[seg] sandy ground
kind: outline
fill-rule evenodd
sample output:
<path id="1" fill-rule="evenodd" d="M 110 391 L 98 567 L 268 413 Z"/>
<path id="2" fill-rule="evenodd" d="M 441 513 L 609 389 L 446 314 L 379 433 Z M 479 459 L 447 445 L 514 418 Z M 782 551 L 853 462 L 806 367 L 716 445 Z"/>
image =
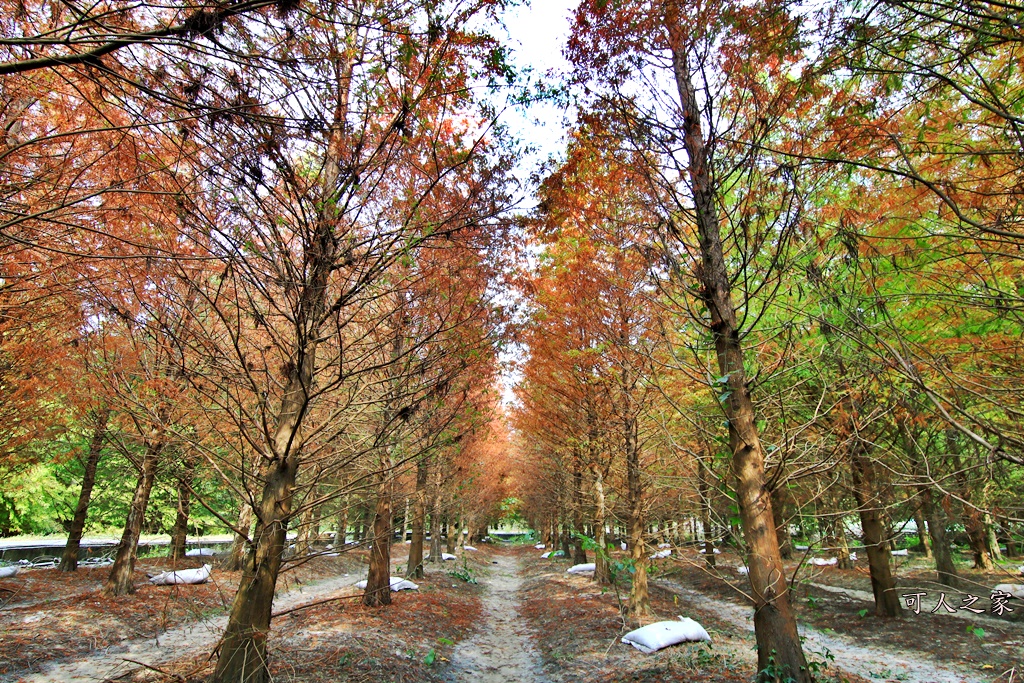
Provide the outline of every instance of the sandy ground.
<path id="1" fill-rule="evenodd" d="M 489 575 L 481 579 L 487 590 L 483 597 L 484 607 L 484 620 L 473 637 L 459 644 L 453 655 L 448 679 L 452 681 L 473 681 L 477 683 L 546 683 L 550 680 L 541 671 L 541 656 L 532 643 L 526 621 L 520 618 L 518 593 L 522 582 L 518 575 L 519 558 L 495 554 Z"/>
<path id="2" fill-rule="evenodd" d="M 90 657 L 71 662 L 62 662 L 45 665 L 43 671 L 17 679 L 29 683 L 84 683 L 112 679 L 144 666 L 159 667 L 165 663 L 191 656 L 206 658 L 213 649 L 223 632 L 227 622 L 227 615 L 220 615 L 169 630 L 154 638 L 122 641 L 119 645 L 112 646 Z M 350 587 L 360 579 L 360 575 L 352 574 L 297 587 L 276 597 L 274 603 L 275 613 L 306 604 L 334 597 L 344 592 L 350 592 Z"/>
<path id="3" fill-rule="evenodd" d="M 799 630 L 804 639 L 804 651 L 821 654 L 828 650 L 835 658 L 835 664 L 841 668 L 868 679 L 887 680 L 896 680 L 908 683 L 991 683 L 991 679 L 983 679 L 970 672 L 961 672 L 912 652 L 888 648 L 864 647 L 849 638 L 828 634 L 800 625 Z M 689 589 L 675 582 L 663 580 L 658 583 L 674 592 L 705 605 L 712 604 L 715 612 L 723 619 L 742 629 L 753 631 L 753 614 L 751 609 Z"/>

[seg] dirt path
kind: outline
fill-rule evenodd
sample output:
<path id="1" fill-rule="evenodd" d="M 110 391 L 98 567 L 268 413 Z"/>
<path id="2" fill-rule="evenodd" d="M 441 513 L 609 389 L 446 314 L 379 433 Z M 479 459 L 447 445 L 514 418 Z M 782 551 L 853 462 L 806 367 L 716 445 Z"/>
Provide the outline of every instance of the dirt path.
<path id="1" fill-rule="evenodd" d="M 144 664 L 153 667 L 159 667 L 164 663 L 192 656 L 205 658 L 222 635 L 227 622 L 227 616 L 223 614 L 168 630 L 156 637 L 126 641 L 84 659 L 45 664 L 41 672 L 15 678 L 26 683 L 93 683 L 122 676 Z M 344 576 L 297 587 L 275 598 L 273 611 L 278 612 L 316 601 L 331 598 L 351 587 L 361 577 L 356 575 Z"/>
<path id="2" fill-rule="evenodd" d="M 476 683 L 548 683 L 541 670 L 541 656 L 533 646 L 525 620 L 520 618 L 518 592 L 522 582 L 517 574 L 518 560 L 513 557 L 494 554 L 490 575 L 482 582 L 489 588 L 483 599 L 485 620 L 476 635 L 458 645 L 452 659 L 452 671 L 448 678 L 452 681 L 472 680 Z"/>
<path id="3" fill-rule="evenodd" d="M 799 630 L 804 639 L 804 653 L 824 654 L 826 648 L 835 658 L 835 664 L 851 673 L 859 675 L 870 680 L 895 680 L 907 683 L 991 683 L 991 679 L 978 678 L 973 672 L 961 672 L 912 652 L 893 648 L 867 647 L 858 645 L 854 640 L 840 636 L 828 634 L 800 625 Z M 718 616 L 742 629 L 753 631 L 752 612 L 750 608 L 694 591 L 672 581 L 662 580 L 660 584 L 674 592 L 704 606 L 712 603 Z"/>

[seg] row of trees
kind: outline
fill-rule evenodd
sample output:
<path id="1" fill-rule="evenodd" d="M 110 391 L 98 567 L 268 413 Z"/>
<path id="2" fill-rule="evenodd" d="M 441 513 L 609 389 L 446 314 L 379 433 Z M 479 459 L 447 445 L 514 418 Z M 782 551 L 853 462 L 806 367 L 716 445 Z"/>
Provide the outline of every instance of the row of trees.
<path id="1" fill-rule="evenodd" d="M 934 555 L 938 583 L 988 593 L 956 568 L 950 546 L 960 528 L 978 568 L 991 570 L 1002 540 L 1015 553 L 1021 524 L 1019 413 L 1021 193 L 1020 130 L 1024 85 L 1019 71 L 1021 6 L 894 2 L 834 7 L 814 15 L 781 3 L 580 3 L 568 49 L 583 111 L 563 162 L 546 180 L 532 233 L 539 261 L 523 294 L 531 309 L 516 427 L 537 481 L 546 483 L 526 495 L 528 515 L 553 535 L 587 532 L 597 541 L 595 581 L 607 582 L 605 529 L 622 526 L 628 541 L 632 578 L 629 608 L 635 618 L 647 613 L 646 573 L 653 542 L 676 534 L 680 520 L 700 520 L 708 561 L 714 563 L 711 541 L 727 538 L 741 547 L 748 566 L 761 676 L 810 680 L 792 612 L 783 559 L 792 553 L 790 525 L 814 531 L 848 568 L 853 517 L 866 553 L 879 616 L 900 615 L 889 550 L 903 520 L 916 519 L 923 550 Z"/>
<path id="2" fill-rule="evenodd" d="M 238 536 L 233 560 L 243 573 L 222 641 L 214 681 L 268 681 L 267 642 L 274 591 L 285 555 L 288 529 L 299 529 L 298 551 L 311 543 L 325 513 L 346 517 L 355 499 L 369 512 L 371 552 L 367 605 L 389 603 L 389 552 L 396 501 L 411 500 L 411 572 L 421 571 L 426 519 L 439 542 L 441 521 L 484 524 L 503 494 L 501 443 L 506 436 L 493 387 L 503 311 L 492 302 L 506 266 L 509 149 L 495 135 L 484 93 L 509 75 L 500 46 L 480 28 L 502 7 L 500 1 L 393 2 L 331 0 L 314 4 L 250 2 L 175 7 L 131 4 L 14 3 L 3 13 L 0 64 L 3 90 L 0 217 L 4 270 L 0 284 L 4 409 L 1 468 L 11 472 L 45 456 L 45 439 L 70 425 L 89 434 L 83 451 L 85 479 L 62 566 L 73 570 L 99 458 L 113 446 L 136 465 L 137 481 L 106 592 L 114 597 L 131 591 L 137 545 L 157 477 L 174 483 L 178 496 L 172 547 L 180 555 L 190 509 L 199 504 Z M 212 480 L 219 499 L 204 496 L 200 480 Z M 342 540 L 349 519 L 338 519 Z"/>

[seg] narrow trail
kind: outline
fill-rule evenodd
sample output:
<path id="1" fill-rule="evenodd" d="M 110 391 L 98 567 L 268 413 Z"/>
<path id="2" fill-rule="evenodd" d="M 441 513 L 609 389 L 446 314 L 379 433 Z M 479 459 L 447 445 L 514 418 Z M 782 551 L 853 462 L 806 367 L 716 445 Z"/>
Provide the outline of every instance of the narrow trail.
<path id="1" fill-rule="evenodd" d="M 146 665 L 157 668 L 168 662 L 189 657 L 204 657 L 210 653 L 223 633 L 227 623 L 227 614 L 222 614 L 174 628 L 153 637 L 125 641 L 82 659 L 54 662 L 44 665 L 41 672 L 10 678 L 25 683 L 93 683 L 117 678 Z M 273 604 L 275 612 L 334 597 L 352 586 L 361 576 L 346 575 L 340 577 L 298 586 L 277 596 Z"/>
<path id="2" fill-rule="evenodd" d="M 859 645 L 853 639 L 833 634 L 827 634 L 800 624 L 799 631 L 804 640 L 804 652 L 823 653 L 826 649 L 835 656 L 835 664 L 849 672 L 870 679 L 898 680 L 907 683 L 990 683 L 992 679 L 983 679 L 971 672 L 959 671 L 913 652 L 895 648 Z M 704 606 L 713 603 L 717 616 L 741 629 L 753 632 L 753 614 L 750 608 L 695 591 L 670 580 L 659 580 L 659 584 L 671 591 Z"/>
<path id="3" fill-rule="evenodd" d="M 529 629 L 525 620 L 520 618 L 518 592 L 522 582 L 517 574 L 518 558 L 494 554 L 490 575 L 484 580 L 488 590 L 483 598 L 485 620 L 475 636 L 457 645 L 452 660 L 452 671 L 447 678 L 452 681 L 472 681 L 476 683 L 549 683 L 541 670 L 541 657 L 529 638 Z"/>

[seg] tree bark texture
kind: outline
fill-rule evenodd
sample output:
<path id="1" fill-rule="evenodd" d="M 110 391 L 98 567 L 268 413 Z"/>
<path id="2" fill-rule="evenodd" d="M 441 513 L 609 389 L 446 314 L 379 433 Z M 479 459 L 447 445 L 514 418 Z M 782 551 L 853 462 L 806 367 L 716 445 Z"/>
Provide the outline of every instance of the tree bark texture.
<path id="1" fill-rule="evenodd" d="M 269 683 L 267 640 L 270 628 L 272 604 L 285 546 L 287 523 L 291 515 L 291 506 L 299 460 L 296 454 L 278 459 L 268 471 L 261 501 L 256 514 L 256 525 L 247 560 L 244 564 L 241 582 L 230 611 L 228 624 L 219 646 L 219 659 L 210 683 Z"/>
<path id="2" fill-rule="evenodd" d="M 142 530 L 146 510 L 155 479 L 159 457 L 165 445 L 160 436 L 146 443 L 139 476 L 123 532 L 114 561 L 104 587 L 104 594 L 108 596 L 121 596 L 134 592 L 133 575 L 137 552 L 138 541 Z"/>
<path id="3" fill-rule="evenodd" d="M 191 505 L 191 488 L 196 466 L 196 459 L 188 457 L 183 460 L 181 472 L 178 479 L 176 516 L 171 535 L 169 555 L 173 561 L 179 561 L 185 558 L 187 536 Z"/>
<path id="4" fill-rule="evenodd" d="M 110 413 L 110 408 L 101 408 L 96 414 L 96 422 L 85 463 L 82 486 L 71 525 L 67 542 L 58 569 L 62 571 L 76 571 L 78 563 L 81 542 L 88 513 L 91 496 L 96 480 L 96 472 L 106 437 Z"/>
<path id="5" fill-rule="evenodd" d="M 597 546 L 595 553 L 595 569 L 594 580 L 600 585 L 611 585 L 610 569 L 608 564 L 606 528 L 606 505 L 604 487 L 604 474 L 599 467 L 594 466 L 594 472 L 595 476 L 594 487 L 595 504 L 596 508 L 594 521 L 595 533 L 595 542 Z"/>
<path id="6" fill-rule="evenodd" d="M 424 532 L 427 502 L 427 489 L 429 470 L 428 456 L 424 454 L 417 460 L 416 481 L 416 490 L 413 498 L 412 523 L 412 541 L 410 546 L 407 570 L 407 578 L 422 578 L 424 574 L 423 565 Z"/>
<path id="7" fill-rule="evenodd" d="M 689 162 L 689 176 L 700 244 L 701 260 L 698 270 L 702 299 L 708 309 L 719 369 L 725 379 L 724 409 L 728 422 L 732 457 L 731 466 L 744 537 L 748 553 L 747 563 L 754 602 L 754 623 L 758 654 L 759 679 L 790 678 L 796 683 L 810 683 L 811 679 L 798 634 L 776 533 L 770 497 L 765 478 L 765 456 L 757 428 L 752 399 L 749 392 L 730 278 L 725 261 L 715 194 L 700 118 L 700 109 L 692 80 L 686 41 L 682 35 L 684 18 L 673 3 L 666 19 L 674 75 L 683 116 L 682 135 Z"/>
<path id="8" fill-rule="evenodd" d="M 390 555 L 392 540 L 392 498 L 390 468 L 381 472 L 379 481 L 373 527 L 373 534 L 367 583 L 363 598 L 363 604 L 372 607 L 383 607 L 391 604 L 390 576 Z"/>
<path id="9" fill-rule="evenodd" d="M 863 539 L 868 559 L 872 588 L 875 600 L 875 612 L 878 616 L 893 617 L 901 616 L 902 609 L 890 563 L 891 555 L 888 547 L 886 528 L 879 513 L 879 501 L 874 491 L 874 469 L 870 457 L 865 451 L 866 445 L 854 434 L 855 441 L 850 449 L 850 454 L 854 496 L 857 502 L 862 529 Z"/>

